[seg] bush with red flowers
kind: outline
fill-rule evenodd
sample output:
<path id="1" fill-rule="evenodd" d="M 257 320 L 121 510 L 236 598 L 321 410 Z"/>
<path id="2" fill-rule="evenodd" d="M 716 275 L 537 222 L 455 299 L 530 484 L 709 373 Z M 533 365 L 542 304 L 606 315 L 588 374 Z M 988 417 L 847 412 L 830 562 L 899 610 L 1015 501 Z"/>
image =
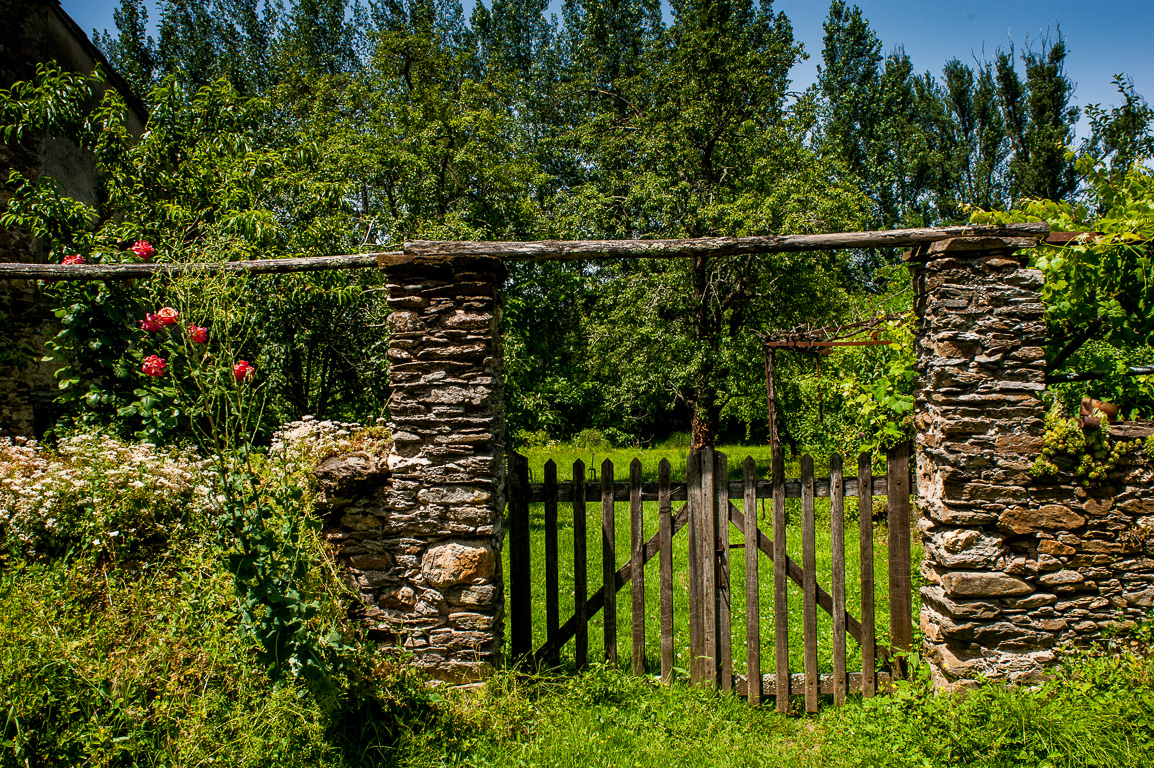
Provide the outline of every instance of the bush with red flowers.
<path id="1" fill-rule="evenodd" d="M 149 261 L 155 255 L 156 250 L 148 241 L 138 240 L 128 249 L 140 259 L 144 261 Z"/>

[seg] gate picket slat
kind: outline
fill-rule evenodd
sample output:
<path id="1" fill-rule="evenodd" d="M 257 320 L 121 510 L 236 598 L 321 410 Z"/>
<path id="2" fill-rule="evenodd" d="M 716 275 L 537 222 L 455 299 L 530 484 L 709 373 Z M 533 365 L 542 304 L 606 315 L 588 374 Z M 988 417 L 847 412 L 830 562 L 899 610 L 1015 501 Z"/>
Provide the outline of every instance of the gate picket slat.
<path id="1" fill-rule="evenodd" d="M 715 506 L 716 490 L 716 463 L 714 451 L 707 447 L 701 450 L 701 478 L 700 507 L 690 514 L 698 519 L 698 554 L 701 572 L 702 598 L 702 650 L 701 657 L 702 679 L 708 686 L 716 688 L 718 681 L 718 630 L 717 533 L 717 519 Z"/>
<path id="2" fill-rule="evenodd" d="M 760 705 L 761 695 L 760 627 L 759 622 L 760 609 L 758 567 L 756 489 L 756 464 L 752 456 L 747 456 L 743 463 L 744 506 L 745 524 L 744 536 L 746 637 L 747 655 L 747 677 L 752 682 L 747 691 L 748 700 L 751 705 Z"/>
<path id="3" fill-rule="evenodd" d="M 659 498 L 658 504 L 659 538 L 660 609 L 661 673 L 662 682 L 668 683 L 672 681 L 674 662 L 674 635 L 672 572 L 673 568 L 672 549 L 672 524 L 670 490 L 671 465 L 667 459 L 662 459 L 658 466 Z"/>
<path id="4" fill-rule="evenodd" d="M 510 613 L 510 648 L 512 659 L 519 662 L 532 654 L 531 579 L 531 548 L 529 526 L 528 480 L 528 458 L 511 451 L 509 457 L 510 484 L 509 505 Z"/>
<path id="5" fill-rule="evenodd" d="M 642 467 L 640 460 L 634 457 L 630 465 L 630 508 L 632 591 L 632 663 L 634 675 L 643 675 L 645 671 L 645 594 L 644 561 L 645 540 L 643 526 L 643 509 L 641 497 Z"/>
<path id="6" fill-rule="evenodd" d="M 587 666 L 588 643 L 587 589 L 587 539 L 585 485 L 585 463 L 579 459 L 573 463 L 573 525 L 574 547 L 574 574 L 575 666 L 578 671 L 582 670 Z"/>
<path id="7" fill-rule="evenodd" d="M 727 692 L 733 688 L 732 660 L 731 591 L 730 535 L 728 517 L 728 459 L 726 454 L 717 452 L 715 456 L 715 503 L 711 508 L 717 531 L 715 554 L 717 578 L 719 669 L 721 689 Z"/>
<path id="8" fill-rule="evenodd" d="M 560 622 L 559 591 L 558 514 L 556 495 L 557 473 L 556 463 L 551 459 L 544 464 L 544 484 L 546 488 L 545 517 L 546 636 L 549 649 L 547 660 L 551 666 L 559 665 L 558 631 Z"/>
<path id="9" fill-rule="evenodd" d="M 846 604 L 845 573 L 844 493 L 843 460 L 839 454 L 833 454 L 830 459 L 831 517 L 832 580 L 831 591 L 833 601 L 832 628 L 833 699 L 835 705 L 844 704 L 846 695 L 846 636 L 845 613 Z"/>
<path id="10" fill-rule="evenodd" d="M 602 513 L 602 550 L 604 605 L 603 617 L 604 639 L 604 653 L 606 661 L 614 667 L 617 663 L 616 590 L 614 583 L 616 571 L 615 542 L 615 507 L 613 478 L 615 469 L 610 459 L 605 459 L 601 465 L 602 479 L 601 501 Z"/>
<path id="11" fill-rule="evenodd" d="M 904 442 L 887 451 L 887 503 L 890 613 L 892 642 L 896 649 L 907 650 L 912 646 L 912 585 L 910 540 L 909 463 L 909 444 Z M 895 674 L 904 677 L 904 665 L 899 659 L 895 666 Z"/>
<path id="12" fill-rule="evenodd" d="M 687 503 L 688 517 L 687 546 L 688 550 L 687 565 L 687 575 L 689 596 L 690 676 L 692 684 L 699 684 L 703 677 L 701 659 L 703 652 L 703 619 L 702 579 L 698 549 L 700 536 L 699 525 L 700 515 L 694 511 L 701 509 L 702 471 L 701 452 L 691 453 L 687 460 Z"/>
<path id="13" fill-rule="evenodd" d="M 807 713 L 814 713 L 818 710 L 819 694 L 817 662 L 816 565 L 813 459 L 808 453 L 801 457 L 800 465 L 802 476 L 802 503 L 803 633 L 804 649 L 805 705 Z"/>
<path id="14" fill-rule="evenodd" d="M 776 692 L 776 710 L 780 713 L 788 713 L 791 681 L 789 669 L 788 609 L 788 577 L 787 568 L 785 489 L 783 456 L 776 452 L 772 459 L 773 503 L 774 601 L 775 631 L 775 662 L 776 680 L 781 681 Z"/>
<path id="15" fill-rule="evenodd" d="M 865 698 L 873 697 L 876 690 L 875 619 L 872 507 L 872 457 L 867 453 L 860 453 L 858 464 L 859 547 L 861 598 L 861 637 L 862 659 L 861 692 Z"/>

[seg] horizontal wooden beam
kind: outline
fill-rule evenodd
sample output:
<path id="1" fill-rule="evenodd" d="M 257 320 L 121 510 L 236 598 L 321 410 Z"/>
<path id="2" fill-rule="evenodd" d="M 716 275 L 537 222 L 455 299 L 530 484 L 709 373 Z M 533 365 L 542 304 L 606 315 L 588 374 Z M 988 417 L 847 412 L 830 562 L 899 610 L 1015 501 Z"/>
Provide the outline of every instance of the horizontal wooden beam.
<path id="1" fill-rule="evenodd" d="M 962 226 L 836 233 L 826 234 L 650 240 L 607 240 L 508 242 L 409 241 L 404 243 L 404 256 L 382 258 L 382 268 L 418 259 L 444 259 L 459 256 L 488 257 L 509 260 L 570 260 L 631 257 L 667 258 L 685 257 L 703 254 L 718 255 L 755 254 L 865 248 L 890 248 L 923 245 L 959 237 L 1030 239 L 1035 241 L 1048 235 L 1050 229 L 1046 223 L 1025 223 L 1000 226 Z"/>
<path id="2" fill-rule="evenodd" d="M 0 263 L 0 280 L 23 280 L 34 279 L 54 281 L 81 281 L 147 278 L 159 274 L 172 274 L 184 272 L 270 274 L 368 268 L 377 267 L 380 253 L 362 254 L 220 262 L 196 263 L 170 263 L 166 262 L 103 264 L 52 264 Z"/>
<path id="3" fill-rule="evenodd" d="M 819 693 L 827 695 L 832 695 L 834 691 L 834 675 L 830 673 L 821 673 L 819 677 Z M 763 696 L 776 696 L 776 674 L 764 674 L 762 678 L 762 686 L 761 690 Z M 801 695 L 805 689 L 805 675 L 802 673 L 790 674 L 790 690 L 793 695 Z M 748 696 L 748 677 L 743 674 L 735 674 L 733 678 L 735 692 L 739 695 Z M 848 690 L 852 692 L 861 690 L 861 672 L 851 672 L 846 674 Z M 892 683 L 892 676 L 887 673 L 876 673 L 876 679 L 879 691 L 888 691 Z"/>
<path id="4" fill-rule="evenodd" d="M 568 502 L 573 498 L 572 481 L 557 482 L 557 501 Z M 686 482 L 673 482 L 670 487 L 670 497 L 672 501 L 687 501 Z M 628 501 L 630 497 L 630 483 L 617 481 L 614 485 L 614 501 Z M 642 501 L 658 501 L 658 482 L 642 483 Z M 544 483 L 530 483 L 528 489 L 530 502 L 541 502 L 545 500 Z M 772 499 L 772 481 L 762 480 L 756 483 L 756 495 L 758 499 Z M 801 481 L 789 478 L 785 483 L 786 498 L 801 498 Z M 829 478 L 817 478 L 815 482 L 815 497 L 829 497 Z M 856 476 L 845 477 L 845 497 L 854 497 L 858 496 L 858 480 Z M 887 476 L 873 476 L 873 495 L 884 495 L 887 491 Z M 728 499 L 743 499 L 744 493 L 742 481 L 729 482 Z M 586 498 L 601 497 L 601 481 L 586 481 Z M 911 488 L 917 488 L 911 475 Z"/>
<path id="5" fill-rule="evenodd" d="M 869 339 L 871 340 L 847 341 L 765 341 L 764 346 L 768 348 L 779 348 L 787 350 L 791 348 L 820 348 L 837 347 L 890 345 L 898 342 L 888 340 Z"/>

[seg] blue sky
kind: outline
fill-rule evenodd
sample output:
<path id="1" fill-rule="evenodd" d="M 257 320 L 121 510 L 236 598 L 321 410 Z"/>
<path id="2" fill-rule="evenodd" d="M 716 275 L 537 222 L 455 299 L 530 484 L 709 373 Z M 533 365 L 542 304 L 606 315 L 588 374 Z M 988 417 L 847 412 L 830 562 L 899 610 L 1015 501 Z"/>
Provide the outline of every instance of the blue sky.
<path id="1" fill-rule="evenodd" d="M 1154 102 L 1154 45 L 1148 31 L 1154 26 L 1154 2 L 1143 0 L 1087 3 L 1070 0 L 859 0 L 858 4 L 887 51 L 902 44 L 918 70 L 940 75 L 943 64 L 954 57 L 972 65 L 975 58 L 992 58 L 997 48 L 1007 48 L 1011 42 L 1020 50 L 1028 40 L 1034 46 L 1048 33 L 1053 40 L 1059 27 L 1068 47 L 1067 72 L 1076 84 L 1075 103 L 1081 106 L 1091 103 L 1113 105 L 1119 101 L 1111 80 L 1114 74 L 1123 72 L 1132 77 L 1137 92 Z M 827 1 L 776 0 L 775 8 L 786 12 L 811 58 L 794 68 L 794 89 L 801 90 L 814 80 L 822 46 L 822 24 L 829 10 Z M 112 15 L 118 0 L 61 0 L 64 8 L 90 36 L 93 29 L 115 29 Z M 150 21 L 155 23 L 157 2 L 150 0 Z M 553 0 L 551 10 L 559 13 L 560 0 Z"/>

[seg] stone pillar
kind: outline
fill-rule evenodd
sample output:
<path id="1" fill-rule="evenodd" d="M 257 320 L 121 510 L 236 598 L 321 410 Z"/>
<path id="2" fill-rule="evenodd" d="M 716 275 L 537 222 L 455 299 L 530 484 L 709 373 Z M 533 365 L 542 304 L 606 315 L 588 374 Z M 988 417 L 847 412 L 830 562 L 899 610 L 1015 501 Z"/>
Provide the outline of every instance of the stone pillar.
<path id="1" fill-rule="evenodd" d="M 356 500 L 332 497 L 325 503 L 332 522 L 328 532 L 361 595 L 373 636 L 383 643 L 397 643 L 414 654 L 416 664 L 435 678 L 458 683 L 477 679 L 499 660 L 503 636 L 503 589 L 500 551 L 503 534 L 505 444 L 498 326 L 500 286 L 506 273 L 500 260 L 481 258 L 401 260 L 385 264 L 390 315 L 390 408 L 393 447 L 383 473 L 357 472 L 371 489 Z M 322 466 L 317 472 L 327 496 L 357 496 L 348 482 L 340 479 L 340 468 Z"/>
<path id="2" fill-rule="evenodd" d="M 1049 617 L 1056 596 L 1040 584 L 1036 548 L 1014 546 L 1011 520 L 1032 519 L 1036 507 L 1027 471 L 1042 446 L 1045 330 L 1041 272 L 1025 268 L 1025 257 L 1014 255 L 1015 248 L 1030 244 L 1016 239 L 958 238 L 923 247 L 911 253 L 916 293 L 915 312 L 921 324 L 916 342 L 919 378 L 915 407 L 919 493 L 922 505 L 921 529 L 925 551 L 922 572 L 929 584 L 921 589 L 924 650 L 940 687 L 951 688 L 980 676 L 1017 681 L 1033 680 L 1052 657 L 1057 635 Z"/>

